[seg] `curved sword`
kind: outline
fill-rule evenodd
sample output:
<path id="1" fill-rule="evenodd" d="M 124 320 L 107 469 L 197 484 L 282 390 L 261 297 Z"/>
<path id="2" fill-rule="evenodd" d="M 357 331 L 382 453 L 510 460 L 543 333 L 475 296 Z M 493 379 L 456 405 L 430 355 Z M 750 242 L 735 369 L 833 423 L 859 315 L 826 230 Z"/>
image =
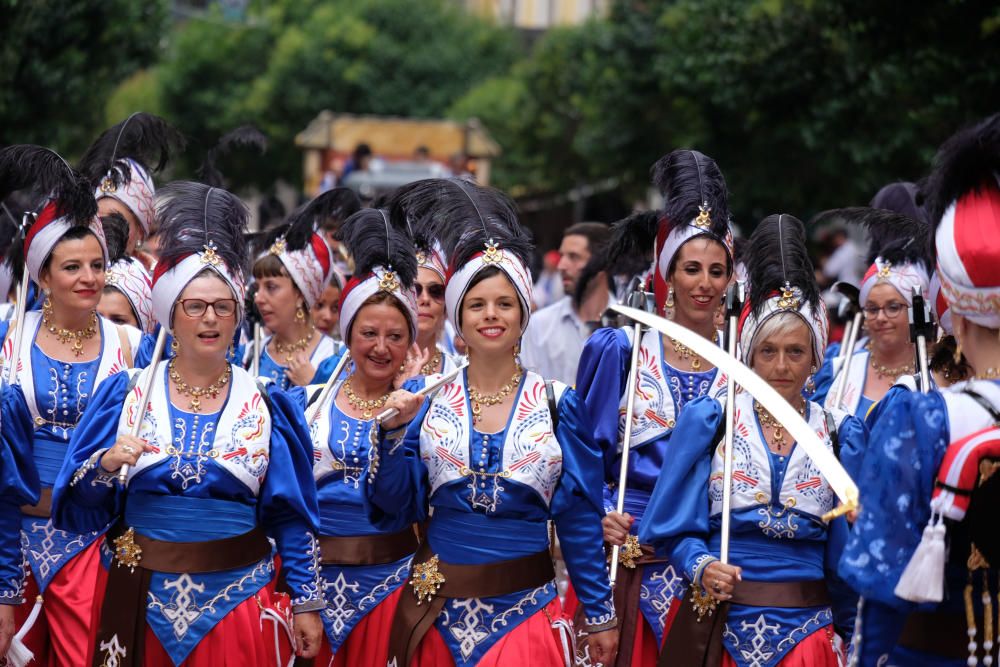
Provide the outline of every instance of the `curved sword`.
<path id="1" fill-rule="evenodd" d="M 634 308 L 612 304 L 612 309 L 638 322 L 676 339 L 725 373 L 754 397 L 768 412 L 784 426 L 790 435 L 812 460 L 841 501 L 841 506 L 824 515 L 823 520 L 827 521 L 857 508 L 858 498 L 858 488 L 839 461 L 817 434 L 794 408 L 757 374 L 715 344 L 696 333 L 671 321 Z"/>

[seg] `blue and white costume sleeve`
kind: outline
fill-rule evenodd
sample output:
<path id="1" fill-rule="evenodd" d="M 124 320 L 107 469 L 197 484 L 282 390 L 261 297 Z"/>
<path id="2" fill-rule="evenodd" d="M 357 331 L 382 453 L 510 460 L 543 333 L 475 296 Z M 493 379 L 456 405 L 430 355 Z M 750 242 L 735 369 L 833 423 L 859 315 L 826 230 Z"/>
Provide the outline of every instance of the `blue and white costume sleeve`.
<path id="1" fill-rule="evenodd" d="M 432 552 L 450 564 L 479 564 L 500 562 L 534 554 L 548 548 L 547 519 L 555 522 L 572 581 L 584 610 L 587 624 L 596 626 L 615 621 L 602 544 L 601 453 L 586 439 L 579 437 L 588 427 L 578 395 L 558 383 L 553 386 L 557 397 L 558 426 L 554 430 L 543 379 L 529 371 L 521 383 L 509 423 L 499 433 L 483 433 L 474 428 L 464 372 L 426 404 L 401 439 L 383 438 L 379 446 L 377 471 L 370 475 L 366 498 L 368 514 L 374 524 L 392 528 L 423 519 L 434 508 L 427 530 L 427 542 Z M 494 643 L 557 596 L 554 580 L 538 588 L 490 598 L 448 600 L 436 623 L 458 667 L 476 664 Z"/>
<path id="2" fill-rule="evenodd" d="M 21 546 L 21 505 L 38 503 L 40 484 L 31 452 L 32 434 L 30 428 L 31 420 L 22 391 L 17 385 L 2 385 L 0 401 L 0 493 L 0 604 L 17 605 L 23 602 L 24 582 L 23 557 Z"/>
<path id="3" fill-rule="evenodd" d="M 764 440 L 750 394 L 741 393 L 736 396 L 734 432 L 734 465 L 730 543 L 730 562 L 741 567 L 744 580 L 764 582 L 810 581 L 828 579 L 835 569 L 848 528 L 842 517 L 827 526 L 820 517 L 835 506 L 835 494 L 805 452 L 796 446 L 785 457 L 771 453 Z M 724 455 L 716 440 L 725 412 L 719 401 L 705 396 L 692 402 L 681 415 L 669 443 L 671 465 L 662 468 L 639 538 L 662 549 L 688 581 L 700 585 L 704 567 L 719 558 Z M 839 590 L 831 586 L 832 606 L 800 608 L 779 608 L 731 605 L 723 633 L 724 648 L 738 665 L 768 667 L 778 664 L 803 638 L 832 625 L 845 632 L 852 626 L 853 600 L 840 598 Z M 829 442 L 824 411 L 816 404 L 809 402 L 805 420 Z"/>
<path id="4" fill-rule="evenodd" d="M 172 542 L 199 542 L 239 536 L 259 526 L 276 542 L 296 612 L 318 610 L 323 606 L 319 591 L 317 542 L 318 510 L 310 473 L 306 427 L 294 404 L 277 388 L 268 388 L 266 398 L 252 378 L 239 367 L 233 365 L 228 398 L 219 412 L 212 414 L 191 413 L 171 405 L 167 395 L 167 366 L 159 365 L 140 435 L 151 447 L 130 470 L 127 490 L 121 488 L 98 462 L 120 433 L 128 433 L 136 416 L 140 389 L 129 390 L 130 374 L 122 374 L 101 385 L 71 441 L 71 452 L 59 475 L 52 511 L 58 526 L 78 531 L 109 523 L 124 513 L 123 522 L 143 536 Z M 175 663 L 179 665 L 209 631 L 232 610 L 255 594 L 275 577 L 274 561 L 270 556 L 251 565 L 218 572 L 175 575 L 152 572 L 145 619 Z M 103 548 L 104 566 L 111 566 L 111 552 Z"/>

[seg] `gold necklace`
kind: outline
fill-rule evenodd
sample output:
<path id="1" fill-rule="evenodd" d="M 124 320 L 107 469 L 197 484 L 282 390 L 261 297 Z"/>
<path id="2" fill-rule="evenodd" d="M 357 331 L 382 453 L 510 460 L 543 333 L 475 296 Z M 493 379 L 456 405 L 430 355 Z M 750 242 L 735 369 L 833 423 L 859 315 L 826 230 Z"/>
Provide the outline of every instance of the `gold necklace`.
<path id="1" fill-rule="evenodd" d="M 368 420 L 372 418 L 375 410 L 380 409 L 385 405 L 392 391 L 390 391 L 375 399 L 366 399 L 362 398 L 355 393 L 352 386 L 353 375 L 344 382 L 343 386 L 344 392 L 349 404 L 356 410 L 360 411 L 364 419 Z"/>
<path id="2" fill-rule="evenodd" d="M 510 380 L 501 387 L 499 391 L 491 394 L 484 394 L 474 388 L 470 384 L 469 389 L 470 398 L 472 403 L 473 422 L 475 423 L 481 420 L 482 408 L 502 403 L 520 383 L 523 375 L 522 369 L 518 366 Z"/>
<path id="3" fill-rule="evenodd" d="M 72 341 L 71 349 L 76 357 L 82 356 L 84 341 L 91 339 L 96 335 L 98 322 L 96 312 L 91 313 L 90 324 L 83 330 L 71 330 L 63 328 L 58 328 L 51 322 L 52 310 L 51 302 L 47 298 L 43 303 L 43 324 L 49 333 L 55 336 L 60 344 L 66 344 Z"/>
<path id="4" fill-rule="evenodd" d="M 309 345 L 314 335 L 316 330 L 314 325 L 310 324 L 308 332 L 306 336 L 286 346 L 279 341 L 276 336 L 274 341 L 277 354 L 285 357 L 286 363 L 290 363 L 294 357 L 295 353 L 306 349 Z"/>
<path id="5" fill-rule="evenodd" d="M 428 376 L 437 373 L 442 360 L 442 354 L 440 351 L 436 351 L 434 355 L 421 367 L 421 375 Z"/>
<path id="6" fill-rule="evenodd" d="M 981 373 L 977 373 L 974 377 L 978 380 L 991 380 L 1000 378 L 1000 368 L 989 367 Z"/>
<path id="7" fill-rule="evenodd" d="M 889 378 L 894 380 L 899 377 L 906 374 L 912 374 L 914 371 L 914 366 L 911 364 L 907 364 L 897 367 L 887 367 L 877 363 L 873 354 L 870 360 L 870 364 L 879 378 Z"/>
<path id="8" fill-rule="evenodd" d="M 700 371 L 702 358 L 698 355 L 690 348 L 681 342 L 672 337 L 668 336 L 673 348 L 674 352 L 678 354 L 685 360 L 691 360 L 691 367 L 693 371 Z M 717 344 L 718 336 L 718 331 L 713 336 L 712 342 Z"/>
<path id="9" fill-rule="evenodd" d="M 176 357 L 169 362 L 169 377 L 174 382 L 177 392 L 181 395 L 190 397 L 189 409 L 196 413 L 200 412 L 201 406 L 201 398 L 206 396 L 212 399 L 216 398 L 221 391 L 228 383 L 231 376 L 231 367 L 228 363 L 225 370 L 219 378 L 207 387 L 202 388 L 188 385 L 180 376 L 175 367 Z"/>
<path id="10" fill-rule="evenodd" d="M 768 427 L 772 429 L 772 436 L 773 444 L 780 454 L 785 444 L 784 439 L 784 426 L 777 420 L 758 402 L 754 400 L 754 408 L 762 427 Z M 799 414 L 804 417 L 805 413 L 805 400 L 798 409 Z"/>

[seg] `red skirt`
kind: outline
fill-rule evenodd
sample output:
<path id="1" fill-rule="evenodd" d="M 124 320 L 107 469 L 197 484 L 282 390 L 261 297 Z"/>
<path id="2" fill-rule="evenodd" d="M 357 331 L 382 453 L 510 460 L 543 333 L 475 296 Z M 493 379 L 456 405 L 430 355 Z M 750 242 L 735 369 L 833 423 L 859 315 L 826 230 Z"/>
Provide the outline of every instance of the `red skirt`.
<path id="1" fill-rule="evenodd" d="M 832 645 L 832 641 L 834 631 L 832 625 L 817 629 L 801 641 L 790 651 L 784 656 L 778 664 L 782 667 L 837 667 L 842 664 L 843 656 L 838 657 Z M 724 650 L 720 667 L 737 667 L 737 662 Z"/>
<path id="2" fill-rule="evenodd" d="M 34 653 L 34 660 L 30 663 L 32 667 L 88 667 L 91 663 L 99 616 L 99 603 L 105 586 L 98 580 L 105 573 L 100 561 L 100 538 L 68 561 L 51 580 L 45 592 L 41 613 L 23 640 L 27 648 Z M 26 582 L 25 601 L 15 612 L 16 627 L 20 629 L 29 615 L 40 592 L 33 575 L 29 573 Z"/>
<path id="3" fill-rule="evenodd" d="M 558 597 L 507 633 L 492 646 L 478 663 L 476 667 L 509 667 L 517 665 L 536 667 L 565 667 L 568 658 L 572 660 L 572 636 L 564 636 L 561 630 L 554 627 L 551 620 L 561 619 L 566 621 Z M 447 667 L 455 665 L 452 656 L 435 625 L 427 633 L 422 640 L 409 667 Z"/>
<path id="4" fill-rule="evenodd" d="M 318 667 L 385 667 L 388 659 L 388 642 L 394 614 L 404 587 L 400 586 L 360 620 L 354 627 L 334 655 L 331 651 L 329 640 L 324 638 L 314 664 Z"/>

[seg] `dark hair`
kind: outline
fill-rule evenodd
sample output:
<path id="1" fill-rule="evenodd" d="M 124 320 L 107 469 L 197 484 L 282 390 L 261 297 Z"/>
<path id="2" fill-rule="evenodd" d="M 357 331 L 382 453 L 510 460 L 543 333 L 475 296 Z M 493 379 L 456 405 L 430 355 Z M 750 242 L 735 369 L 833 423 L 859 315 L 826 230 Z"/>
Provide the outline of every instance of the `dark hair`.
<path id="1" fill-rule="evenodd" d="M 497 275 L 502 275 L 513 287 L 513 283 L 506 273 L 496 266 L 487 266 L 476 274 L 472 279 L 467 287 L 463 296 L 463 302 L 470 290 L 480 283 Z M 462 309 L 460 304 L 457 314 L 458 322 L 458 328 L 461 329 L 462 323 Z M 517 300 L 521 313 L 522 322 L 526 316 L 520 297 Z"/>
<path id="2" fill-rule="evenodd" d="M 359 307 L 355 314 L 355 318 L 350 321 L 347 331 L 347 336 L 346 341 L 349 345 L 353 331 L 354 320 L 359 312 L 368 305 L 388 305 L 396 308 L 403 316 L 407 323 L 407 334 L 411 335 L 411 316 L 406 307 L 394 294 L 383 291 L 379 291 L 367 298 Z M 409 344 L 415 342 L 410 339 Z"/>
<path id="3" fill-rule="evenodd" d="M 611 234 L 611 229 L 609 225 L 597 222 L 582 222 L 571 225 L 563 233 L 563 238 L 573 235 L 585 236 L 588 242 L 588 251 L 594 254 L 601 248 L 610 242 Z"/>
<path id="4" fill-rule="evenodd" d="M 41 268 L 40 273 L 49 270 L 55 249 L 65 241 L 80 240 L 84 239 L 89 235 L 96 239 L 98 238 L 91 229 L 81 226 L 73 226 L 58 240 L 46 258 Z"/>
<path id="5" fill-rule="evenodd" d="M 934 345 L 929 364 L 930 370 L 940 372 L 948 380 L 955 383 L 965 380 L 973 376 L 974 372 L 964 356 L 959 352 L 959 361 L 955 361 L 957 342 L 953 335 L 945 335 Z"/>
<path id="6" fill-rule="evenodd" d="M 359 143 L 354 150 L 353 157 L 356 162 L 365 157 L 372 155 L 372 150 L 367 143 Z"/>
<path id="7" fill-rule="evenodd" d="M 727 248 L 723 242 L 713 234 L 704 233 L 693 236 L 680 245 L 671 260 L 667 273 L 667 280 L 675 273 L 677 262 L 681 253 L 681 249 L 694 240 L 708 240 L 716 243 L 724 249 L 726 258 L 727 275 L 731 277 L 733 272 L 733 261 Z"/>

